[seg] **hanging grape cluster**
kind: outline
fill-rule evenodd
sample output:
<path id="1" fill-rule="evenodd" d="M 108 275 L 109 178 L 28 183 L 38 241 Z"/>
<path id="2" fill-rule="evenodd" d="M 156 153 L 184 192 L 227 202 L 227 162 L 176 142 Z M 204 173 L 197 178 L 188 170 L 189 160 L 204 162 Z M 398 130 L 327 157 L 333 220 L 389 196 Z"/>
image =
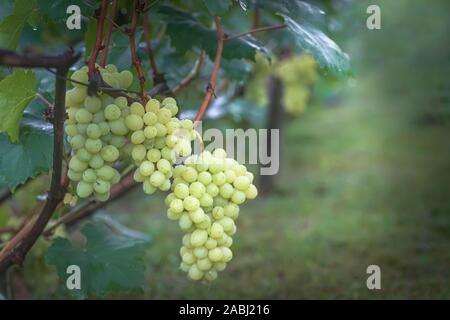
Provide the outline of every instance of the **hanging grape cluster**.
<path id="1" fill-rule="evenodd" d="M 231 260 L 233 255 L 230 248 L 233 242 L 232 236 L 236 231 L 235 221 L 239 214 L 239 206 L 248 199 L 254 199 L 257 195 L 257 190 L 253 183 L 253 176 L 246 168 L 233 159 L 226 157 L 226 152 L 222 149 L 215 149 L 212 154 L 208 151 L 204 151 L 199 155 L 193 155 L 186 159 L 184 165 L 177 166 L 174 171 L 174 177 L 172 191 L 166 198 L 165 202 L 168 208 L 167 215 L 169 219 L 177 220 L 181 229 L 186 233 L 183 238 L 180 253 L 182 260 L 180 267 L 192 280 L 214 280 L 217 276 L 217 272 L 225 269 L 227 263 Z"/>
<path id="2" fill-rule="evenodd" d="M 76 204 L 77 198 L 86 198 L 94 194 L 99 201 L 105 201 L 109 199 L 111 186 L 119 182 L 121 174 L 112 166 L 120 157 L 120 149 L 126 144 L 126 136 L 129 130 L 125 124 L 125 118 L 129 112 L 126 98 L 120 97 L 115 99 L 104 93 L 100 92 L 94 96 L 87 95 L 88 71 L 86 66 L 79 70 L 74 72 L 71 78 L 74 87 L 66 92 L 67 119 L 65 123 L 65 131 L 67 135 L 67 140 L 72 148 L 72 153 L 67 174 L 70 181 L 75 183 L 74 194 L 67 194 L 65 198 L 66 203 Z M 119 73 L 114 65 L 109 65 L 104 68 L 99 68 L 102 78 L 110 85 L 116 88 L 128 88 L 134 79 L 130 71 L 125 70 Z"/>

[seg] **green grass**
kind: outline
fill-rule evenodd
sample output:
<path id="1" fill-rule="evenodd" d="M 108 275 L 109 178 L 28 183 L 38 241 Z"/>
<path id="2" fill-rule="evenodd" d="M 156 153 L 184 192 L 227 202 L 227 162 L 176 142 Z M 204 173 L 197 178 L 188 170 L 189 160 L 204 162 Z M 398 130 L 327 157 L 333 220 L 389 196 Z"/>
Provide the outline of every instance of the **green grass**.
<path id="1" fill-rule="evenodd" d="M 450 205 L 448 172 L 450 168 L 449 127 L 418 124 L 419 113 L 403 108 L 396 108 L 384 102 L 384 107 L 354 105 L 331 108 L 312 108 L 303 116 L 290 122 L 286 127 L 282 169 L 278 181 L 279 187 L 274 195 L 248 203 L 241 210 L 233 248 L 234 258 L 227 268 L 213 284 L 206 285 L 190 281 L 178 270 L 181 233 L 176 223 L 166 219 L 162 200 L 151 196 L 142 203 L 140 191 L 114 207 L 112 211 L 143 212 L 134 215 L 131 222 L 126 214 L 116 216 L 135 227 L 153 235 L 153 242 L 148 255 L 148 279 L 145 290 L 145 298 L 185 298 L 189 299 L 244 298 L 328 299 L 343 298 L 393 299 L 398 298 L 450 298 Z M 366 288 L 366 267 L 372 264 L 380 265 L 382 272 L 382 290 L 372 292 Z"/>

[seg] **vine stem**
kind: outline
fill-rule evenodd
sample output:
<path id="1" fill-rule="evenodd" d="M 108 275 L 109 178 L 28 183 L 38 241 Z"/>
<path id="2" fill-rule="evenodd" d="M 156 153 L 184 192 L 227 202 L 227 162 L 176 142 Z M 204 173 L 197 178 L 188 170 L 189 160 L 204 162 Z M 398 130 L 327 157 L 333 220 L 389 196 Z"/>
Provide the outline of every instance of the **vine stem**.
<path id="1" fill-rule="evenodd" d="M 137 56 L 136 49 L 135 36 L 139 14 L 141 10 L 140 5 L 140 0 L 134 0 L 133 5 L 133 11 L 131 23 L 129 31 L 130 48 L 131 52 L 132 60 L 137 72 L 140 84 L 140 91 L 142 101 L 145 103 L 147 99 L 147 95 L 145 89 L 145 78 L 139 57 Z"/>
<path id="2" fill-rule="evenodd" d="M 240 33 L 233 35 L 226 35 L 224 39 L 226 41 L 234 40 L 235 39 L 240 38 L 247 35 L 252 34 L 259 32 L 268 31 L 272 30 L 283 29 L 287 27 L 287 24 L 279 24 L 281 25 L 276 25 L 263 27 L 255 28 L 245 32 Z"/>
<path id="3" fill-rule="evenodd" d="M 106 0 L 102 0 L 101 10 L 99 16 L 98 14 L 97 23 L 97 28 L 95 45 L 92 53 L 90 57 L 88 62 L 88 66 L 90 78 L 93 76 L 96 70 L 95 65 L 99 52 L 102 50 L 103 46 L 102 42 L 103 32 L 104 23 L 107 11 L 107 7 L 108 1 Z"/>
<path id="4" fill-rule="evenodd" d="M 112 32 L 115 27 L 115 25 L 114 21 L 116 13 L 117 7 L 117 0 L 112 0 L 112 2 L 108 19 L 109 23 L 108 29 L 106 34 L 105 37 L 104 50 L 103 48 L 100 64 L 103 67 L 105 67 L 107 59 L 108 51 L 110 43 Z"/>
<path id="5" fill-rule="evenodd" d="M 26 255 L 42 233 L 64 196 L 65 191 L 64 180 L 62 173 L 64 152 L 64 122 L 66 114 L 65 107 L 65 99 L 66 83 L 65 78 L 69 69 L 78 59 L 80 55 L 74 55 L 72 49 L 61 56 L 52 58 L 53 63 L 49 64 L 46 58 L 41 65 L 38 64 L 39 56 L 32 57 L 34 67 L 48 68 L 57 68 L 57 74 L 61 77 L 56 77 L 55 86 L 55 95 L 53 128 L 54 132 L 53 145 L 53 164 L 50 188 L 44 205 L 35 221 L 24 226 L 10 241 L 3 249 L 0 253 L 0 275 L 4 272 L 11 266 L 15 264 L 21 264 Z M 28 57 L 15 54 L 15 66 L 29 67 Z M 0 65 L 2 61 L 0 53 Z"/>
<path id="6" fill-rule="evenodd" d="M 215 22 L 218 41 L 218 46 L 216 55 L 212 74 L 210 80 L 208 84 L 207 92 L 201 104 L 198 112 L 194 120 L 194 125 L 201 121 L 209 105 L 212 98 L 215 94 L 214 92 L 217 82 L 223 48 L 224 38 L 224 34 L 222 30 L 220 17 L 214 17 Z"/>

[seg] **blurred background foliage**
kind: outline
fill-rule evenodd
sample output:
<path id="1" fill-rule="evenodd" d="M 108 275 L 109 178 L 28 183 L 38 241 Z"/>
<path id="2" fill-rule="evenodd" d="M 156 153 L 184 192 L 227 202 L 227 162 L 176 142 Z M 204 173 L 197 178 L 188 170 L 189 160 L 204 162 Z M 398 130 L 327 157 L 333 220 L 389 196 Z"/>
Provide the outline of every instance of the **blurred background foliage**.
<path id="1" fill-rule="evenodd" d="M 242 208 L 234 246 L 235 256 L 226 271 L 213 283 L 205 285 L 188 281 L 178 269 L 180 233 L 177 226 L 166 218 L 162 195 L 147 197 L 138 189 L 103 209 L 88 221 L 105 224 L 129 236 L 131 229 L 133 239 L 146 239 L 145 280 L 142 289 L 132 293 L 110 292 L 105 297 L 120 298 L 218 298 L 355 299 L 450 298 L 450 144 L 450 87 L 449 2 L 444 0 L 362 0 L 310 0 L 314 6 L 289 7 L 289 1 L 259 1 L 267 6 L 285 6 L 276 10 L 306 19 L 298 33 L 279 30 L 255 35 L 256 63 L 230 56 L 222 62 L 218 96 L 207 114 L 206 127 L 225 128 L 267 127 L 270 76 L 280 77 L 286 88 L 283 103 L 287 112 L 282 123 L 281 168 L 270 193 Z M 18 45 L 19 50 L 32 53 L 62 52 L 70 44 L 77 50 L 89 50 L 94 35 L 92 19 L 86 19 L 80 32 L 65 32 L 60 26 L 65 15 L 50 8 L 26 24 Z M 24 270 L 14 271 L 13 284 L 20 297 L 47 298 L 65 298 L 70 296 L 61 286 L 54 268 L 46 264 L 49 239 L 41 239 L 25 262 Z M 178 28 L 154 23 L 154 46 L 158 65 L 172 87 L 189 72 L 201 51 L 177 36 Z M 47 186 L 48 179 L 45 175 L 18 191 L 12 200 L 0 207 L 0 227 L 18 226 L 22 213 L 29 211 Z M 208 58 L 199 76 L 177 99 L 185 116 L 191 116 L 201 101 L 213 65 Z M 306 32 L 321 37 L 321 30 L 330 35 L 351 58 L 351 67 L 344 73 L 345 61 L 325 51 L 318 54 L 303 39 L 300 47 L 294 43 Z M 223 18 L 224 25 L 231 34 L 251 29 L 253 1 L 239 1 L 241 6 L 248 5 L 247 12 L 236 4 Z M 127 39 L 117 32 L 113 37 L 111 60 L 121 68 L 131 68 Z M 210 21 L 204 7 L 197 1 L 162 1 L 179 9 L 194 10 L 202 28 Z M 382 289 L 371 291 L 366 288 L 366 267 L 372 264 L 380 265 L 382 272 Z M 381 9 L 381 30 L 366 29 L 367 6 L 376 3 Z M 51 95 L 53 76 L 43 71 L 36 71 L 40 92 Z M 57 233 L 81 244 L 80 224 Z M 269 11 L 261 11 L 261 25 L 281 23 L 282 17 Z M 151 9 L 151 21 L 174 18 L 175 12 Z M 0 1 L 0 20 L 12 10 L 11 1 Z M 150 69 L 144 49 L 140 46 L 145 71 Z M 122 9 L 118 22 L 127 23 L 127 13 Z M 28 109 L 44 108 L 37 99 Z M 157 34 L 167 32 L 171 37 L 158 40 Z M 86 5 L 82 10 L 92 14 L 92 6 Z M 2 67 L 0 74 L 7 75 L 12 71 Z M 214 41 L 206 53 L 215 52 Z M 40 27 L 33 27 L 34 20 L 41 21 Z M 126 7 L 126 1 L 120 1 L 120 7 Z M 66 2 L 54 0 L 55 6 Z"/>

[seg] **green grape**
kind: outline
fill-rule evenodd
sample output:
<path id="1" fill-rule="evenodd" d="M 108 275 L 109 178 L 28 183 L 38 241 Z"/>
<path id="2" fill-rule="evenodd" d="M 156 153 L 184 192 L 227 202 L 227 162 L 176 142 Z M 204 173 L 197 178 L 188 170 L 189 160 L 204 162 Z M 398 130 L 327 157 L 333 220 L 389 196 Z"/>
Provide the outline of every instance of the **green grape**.
<path id="1" fill-rule="evenodd" d="M 151 112 L 156 113 L 159 111 L 160 107 L 160 102 L 158 100 L 154 99 L 150 99 L 147 103 L 145 107 L 145 109 L 147 112 Z"/>
<path id="2" fill-rule="evenodd" d="M 100 128 L 101 136 L 103 136 L 108 135 L 110 132 L 110 128 L 107 122 L 101 121 L 103 122 L 99 122 L 98 124 L 99 130 Z"/>
<path id="3" fill-rule="evenodd" d="M 172 211 L 176 213 L 180 213 L 184 211 L 183 201 L 179 199 L 173 199 L 170 203 L 169 207 Z"/>
<path id="4" fill-rule="evenodd" d="M 142 119 L 145 113 L 145 109 L 143 105 L 138 102 L 133 102 L 130 106 L 130 113 L 136 115 L 137 115 Z"/>
<path id="5" fill-rule="evenodd" d="M 96 181 L 97 177 L 96 173 L 93 169 L 89 168 L 90 169 L 85 170 L 82 177 L 83 181 L 87 182 L 88 183 L 94 183 Z"/>
<path id="6" fill-rule="evenodd" d="M 196 181 L 197 177 L 197 172 L 194 168 L 188 167 L 186 167 L 184 171 L 183 171 L 181 175 L 184 180 L 188 182 L 191 182 Z"/>
<path id="7" fill-rule="evenodd" d="M 202 222 L 205 218 L 205 214 L 203 210 L 199 207 L 198 208 L 194 210 L 190 210 L 189 215 L 192 221 L 197 224 Z M 183 203 L 184 205 L 184 200 Z M 185 200 L 186 202 L 186 199 Z"/>
<path id="8" fill-rule="evenodd" d="M 75 116 L 75 120 L 79 123 L 83 124 L 87 124 L 90 123 L 94 115 L 85 109 L 80 109 L 76 112 Z"/>
<path id="9" fill-rule="evenodd" d="M 144 182 L 145 179 L 146 181 L 146 177 L 141 174 L 139 168 L 138 168 L 134 171 L 133 178 L 136 182 Z"/>
<path id="10" fill-rule="evenodd" d="M 151 126 L 157 123 L 158 119 L 158 117 L 155 113 L 151 112 L 146 112 L 143 117 L 142 119 L 146 126 Z"/>
<path id="11" fill-rule="evenodd" d="M 146 139 L 151 139 L 155 138 L 157 134 L 157 130 L 156 127 L 152 126 L 149 126 L 144 129 L 144 135 Z"/>
<path id="12" fill-rule="evenodd" d="M 212 215 L 215 220 L 219 220 L 223 218 L 225 214 L 225 212 L 224 208 L 217 206 L 218 207 L 214 207 L 212 211 Z"/>
<path id="13" fill-rule="evenodd" d="M 205 194 L 206 190 L 203 184 L 199 182 L 193 182 L 189 187 L 190 195 L 191 195 L 199 199 Z"/>
<path id="14" fill-rule="evenodd" d="M 216 197 L 219 193 L 219 188 L 214 184 L 212 183 L 206 186 L 206 192 L 212 197 Z"/>
<path id="15" fill-rule="evenodd" d="M 216 240 L 212 238 L 208 238 L 208 239 L 205 244 L 205 248 L 208 248 L 206 249 L 211 250 L 217 247 L 217 242 Z"/>
<path id="16" fill-rule="evenodd" d="M 164 174 L 159 171 L 154 171 L 156 172 L 153 172 L 150 178 L 150 182 L 154 187 L 158 187 L 162 185 L 164 183 L 165 179 L 165 178 Z"/>
<path id="17" fill-rule="evenodd" d="M 187 185 L 183 184 L 177 184 L 174 189 L 174 193 L 177 198 L 181 199 L 185 199 L 189 194 L 189 188 Z"/>
<path id="18" fill-rule="evenodd" d="M 70 159 L 69 164 L 69 169 L 70 169 L 76 172 L 83 172 L 88 166 L 88 164 L 87 163 L 82 161 L 75 156 L 74 156 Z"/>
<path id="19" fill-rule="evenodd" d="M 75 71 L 70 78 L 70 79 L 74 81 L 72 84 L 74 87 L 78 87 L 81 88 L 85 85 L 87 85 L 89 81 L 87 73 L 80 70 L 76 71 Z M 80 82 L 80 83 L 76 83 L 76 82 Z M 81 82 L 83 84 L 80 84 Z"/>
<path id="20" fill-rule="evenodd" d="M 144 193 L 148 194 L 152 194 L 156 191 L 156 187 L 152 185 L 151 181 L 148 179 L 146 179 L 143 183 L 143 189 Z"/>
<path id="21" fill-rule="evenodd" d="M 94 114 L 102 108 L 102 104 L 101 100 L 97 97 L 95 97 L 87 96 L 84 101 L 84 106 L 86 110 L 93 114 Z"/>
<path id="22" fill-rule="evenodd" d="M 125 119 L 125 123 L 128 128 L 129 129 L 133 131 L 141 130 L 143 128 L 144 124 L 143 118 L 136 114 L 129 114 Z"/>
<path id="23" fill-rule="evenodd" d="M 119 119 L 118 120 L 110 121 L 109 123 L 111 132 L 116 135 L 121 136 L 123 136 L 127 134 L 128 133 L 128 129 L 125 124 L 124 121 L 125 120 Z"/>
<path id="24" fill-rule="evenodd" d="M 134 144 L 142 144 L 145 140 L 146 139 L 143 131 L 141 130 L 140 130 L 132 133 L 131 138 L 131 142 Z"/>
<path id="25" fill-rule="evenodd" d="M 215 280 L 218 276 L 217 272 L 213 270 L 209 270 L 211 271 L 206 272 L 204 276 L 205 280 L 210 281 L 211 281 Z"/>
<path id="26" fill-rule="evenodd" d="M 107 162 L 112 162 L 116 161 L 119 157 L 119 151 L 116 147 L 112 145 L 108 145 L 108 146 L 103 147 L 100 152 L 101 157 Z"/>
<path id="27" fill-rule="evenodd" d="M 223 208 L 224 212 L 224 215 L 230 218 L 235 219 L 238 217 L 239 213 L 239 206 L 233 203 L 229 203 Z M 220 219 L 223 217 L 220 217 L 216 219 Z"/>
<path id="28" fill-rule="evenodd" d="M 185 214 L 182 214 L 179 220 L 179 225 L 182 230 L 189 230 L 192 226 L 192 222 L 188 214 L 184 213 Z"/>
<path id="29" fill-rule="evenodd" d="M 207 257 L 209 252 L 207 248 L 203 247 L 197 247 L 193 249 L 194 256 L 198 259 L 203 259 Z"/>
<path id="30" fill-rule="evenodd" d="M 217 185 L 218 186 L 220 186 L 226 183 L 226 177 L 224 173 L 223 172 L 219 172 L 215 174 L 214 173 L 212 177 L 213 183 Z"/>
<path id="31" fill-rule="evenodd" d="M 74 169 L 70 169 L 67 171 L 67 175 L 71 181 L 80 181 L 82 178 L 82 173 L 77 171 L 72 170 Z"/>
<path id="32" fill-rule="evenodd" d="M 139 169 L 139 173 L 144 177 L 150 177 L 154 171 L 155 169 L 155 167 L 153 163 L 149 161 L 144 161 L 140 164 Z"/>
<path id="33" fill-rule="evenodd" d="M 119 76 L 120 87 L 125 89 L 129 87 L 132 84 L 133 80 L 133 75 L 130 71 L 126 70 L 124 70 L 119 73 L 120 77 Z"/>
<path id="34" fill-rule="evenodd" d="M 226 247 L 223 247 L 221 248 L 223 257 L 222 256 L 222 261 L 226 263 L 227 262 L 228 262 L 232 259 L 233 255 L 231 250 L 230 249 Z"/>
<path id="35" fill-rule="evenodd" d="M 89 166 L 92 168 L 97 169 L 101 168 L 104 164 L 104 160 L 103 159 L 99 154 L 94 154 L 89 162 Z"/>
<path id="36" fill-rule="evenodd" d="M 93 185 L 93 188 L 96 193 L 103 194 L 109 192 L 111 186 L 109 182 L 99 179 L 97 179 Z"/>
<path id="37" fill-rule="evenodd" d="M 85 147 L 87 151 L 93 154 L 98 153 L 102 148 L 102 141 L 99 139 L 92 139 L 88 138 L 85 143 Z"/>
<path id="38" fill-rule="evenodd" d="M 157 149 L 151 149 L 147 151 L 147 155 L 146 155 L 148 160 L 154 163 L 158 162 L 161 158 L 161 152 Z"/>
<path id="39" fill-rule="evenodd" d="M 110 121 L 117 120 L 121 117 L 121 110 L 118 106 L 114 104 L 111 104 L 107 106 L 104 111 L 105 118 Z"/>
<path id="40" fill-rule="evenodd" d="M 166 108 L 161 108 L 157 114 L 159 123 L 164 124 L 168 123 L 170 120 L 172 116 L 172 114 L 170 110 Z"/>
<path id="41" fill-rule="evenodd" d="M 132 150 L 132 152 L 131 154 L 134 161 L 139 162 L 145 159 L 146 155 L 146 148 L 142 145 L 135 145 Z"/>
<path id="42" fill-rule="evenodd" d="M 222 261 L 223 257 L 223 253 L 221 249 L 222 248 L 216 247 L 209 251 L 208 256 L 209 259 L 214 262 L 218 262 Z"/>
<path id="43" fill-rule="evenodd" d="M 199 200 L 191 196 L 188 196 L 184 198 L 183 203 L 185 209 L 189 211 L 194 211 L 198 209 L 200 205 Z"/>
<path id="44" fill-rule="evenodd" d="M 124 97 L 118 97 L 114 99 L 114 104 L 118 106 L 122 109 L 122 108 L 126 108 L 128 106 L 128 102 L 126 98 Z"/>
<path id="45" fill-rule="evenodd" d="M 101 135 L 102 133 L 100 128 L 97 124 L 91 123 L 93 124 L 89 124 L 86 130 L 86 133 L 89 138 L 94 139 L 98 139 Z"/>
<path id="46" fill-rule="evenodd" d="M 205 186 L 209 185 L 211 183 L 212 179 L 212 177 L 210 173 L 205 171 L 206 172 L 201 172 L 199 173 L 197 178 L 198 182 L 202 183 Z"/>
<path id="47" fill-rule="evenodd" d="M 82 181 L 78 182 L 76 190 L 78 197 L 82 198 L 86 198 L 90 196 L 93 192 L 93 188 L 92 184 L 84 182 L 85 181 Z"/>
<path id="48" fill-rule="evenodd" d="M 204 193 L 199 200 L 202 207 L 207 208 L 211 207 L 213 204 L 213 198 L 208 193 Z"/>
<path id="49" fill-rule="evenodd" d="M 70 138 L 70 144 L 72 148 L 76 150 L 77 149 L 83 148 L 85 144 L 86 140 L 83 135 L 78 134 Z"/>
<path id="50" fill-rule="evenodd" d="M 246 199 L 245 193 L 241 191 L 237 190 L 235 190 L 232 195 L 231 200 L 236 204 L 242 204 Z"/>
<path id="51" fill-rule="evenodd" d="M 200 247 L 204 245 L 208 238 L 208 234 L 207 231 L 203 230 L 196 230 L 192 232 L 190 239 L 192 246 L 196 247 Z"/>
<path id="52" fill-rule="evenodd" d="M 243 191 L 247 190 L 250 184 L 250 181 L 247 176 L 240 176 L 236 178 L 233 184 L 236 189 Z"/>
<path id="53" fill-rule="evenodd" d="M 172 167 L 172 166 L 169 161 L 168 161 L 165 159 L 160 159 L 157 163 L 157 167 L 159 171 L 163 173 L 167 173 L 167 172 L 171 171 Z"/>
<path id="54" fill-rule="evenodd" d="M 96 173 L 99 178 L 106 181 L 111 181 L 115 175 L 116 171 L 115 169 L 107 165 L 104 165 L 98 169 Z"/>
<path id="55" fill-rule="evenodd" d="M 211 227 L 210 234 L 211 237 L 215 239 L 217 239 L 221 238 L 224 232 L 223 227 L 220 223 L 214 222 Z"/>
<path id="56" fill-rule="evenodd" d="M 93 115 L 92 122 L 97 124 L 101 122 L 104 122 L 106 120 L 104 114 L 103 110 L 101 110 L 99 111 L 94 114 Z"/>
<path id="57" fill-rule="evenodd" d="M 251 184 L 245 192 L 245 195 L 247 199 L 255 199 L 257 197 L 258 193 L 257 188 L 256 189 L 255 185 Z"/>
<path id="58" fill-rule="evenodd" d="M 69 136 L 72 137 L 78 134 L 78 131 L 76 125 L 72 125 L 74 124 L 70 125 L 66 125 L 65 129 L 65 133 Z"/>
<path id="59" fill-rule="evenodd" d="M 233 186 L 231 184 L 227 183 L 226 183 L 221 186 L 220 185 L 219 192 L 220 196 L 226 199 L 231 198 L 233 194 L 234 190 Z"/>

